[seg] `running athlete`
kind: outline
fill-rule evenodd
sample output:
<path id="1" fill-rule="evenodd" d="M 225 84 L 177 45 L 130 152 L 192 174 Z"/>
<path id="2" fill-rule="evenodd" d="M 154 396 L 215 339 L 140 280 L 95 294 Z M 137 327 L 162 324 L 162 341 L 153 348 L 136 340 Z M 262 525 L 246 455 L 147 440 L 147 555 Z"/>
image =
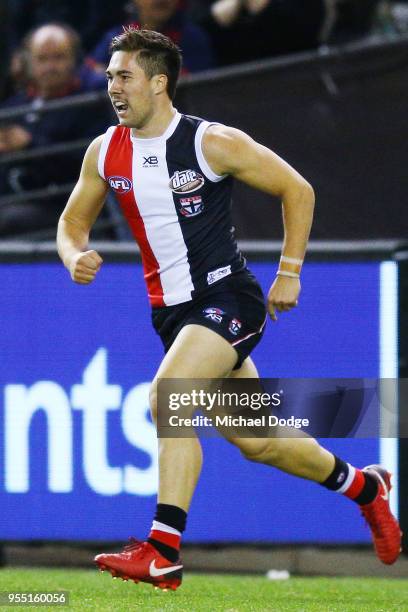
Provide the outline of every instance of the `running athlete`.
<path id="1" fill-rule="evenodd" d="M 313 216 L 314 194 L 310 185 L 282 159 L 237 129 L 180 114 L 172 105 L 181 63 L 180 51 L 168 38 L 156 32 L 129 28 L 111 42 L 112 56 L 107 70 L 108 92 L 120 123 L 92 142 L 85 156 L 80 176 L 61 217 L 58 230 L 58 251 L 74 282 L 86 285 L 94 280 L 103 262 L 98 252 L 88 249 L 89 232 L 101 209 L 109 187 L 114 190 L 140 249 L 155 329 L 161 337 L 166 353 L 152 384 L 150 398 L 153 420 L 157 420 L 157 379 L 161 378 L 251 378 L 259 376 L 249 354 L 261 338 L 267 310 L 272 319 L 296 306 L 300 290 L 299 277 Z M 176 589 L 181 583 L 183 566 L 178 553 L 191 499 L 200 473 L 202 457 L 199 439 L 195 438 L 159 439 L 159 482 L 158 503 L 151 530 L 145 541 L 134 540 L 117 554 L 99 554 L 95 559 L 98 567 L 126 580 L 147 582 L 162 588 Z M 232 441 L 247 459 L 270 465 L 343 494 L 359 505 L 370 527 L 377 555 L 387 565 L 395 562 L 400 552 L 401 532 L 389 506 L 390 474 L 378 465 L 357 469 L 321 447 L 311 438 L 282 439 L 236 438 Z M 266 310 L 261 289 L 248 269 L 235 241 L 230 216 L 230 203 L 233 178 L 282 199 L 285 232 L 279 271 L 268 293 Z"/>

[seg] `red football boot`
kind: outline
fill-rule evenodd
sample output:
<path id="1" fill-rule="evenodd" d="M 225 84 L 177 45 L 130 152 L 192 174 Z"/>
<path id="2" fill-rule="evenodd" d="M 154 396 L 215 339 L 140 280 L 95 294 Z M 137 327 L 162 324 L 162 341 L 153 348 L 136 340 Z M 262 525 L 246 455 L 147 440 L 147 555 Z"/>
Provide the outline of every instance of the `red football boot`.
<path id="1" fill-rule="evenodd" d="M 180 585 L 182 581 L 182 568 L 183 566 L 179 560 L 175 563 L 171 563 L 160 554 L 150 543 L 143 541 L 139 541 L 134 538 L 130 538 L 131 543 L 125 546 L 122 552 L 111 554 L 100 554 L 95 557 L 94 561 L 102 571 L 107 570 L 111 573 L 112 577 L 119 577 L 125 580 L 132 579 L 135 583 L 142 582 L 149 583 L 156 587 L 163 589 L 167 589 L 176 590 Z"/>
<path id="2" fill-rule="evenodd" d="M 389 501 L 389 492 L 391 489 L 391 474 L 379 465 L 369 465 L 362 470 L 372 475 L 377 479 L 378 485 L 378 492 L 375 498 L 371 503 L 360 506 L 362 513 L 368 524 L 371 530 L 372 538 L 377 556 L 384 564 L 393 564 L 397 559 L 401 551 L 401 539 L 402 533 L 398 522 L 391 512 Z"/>

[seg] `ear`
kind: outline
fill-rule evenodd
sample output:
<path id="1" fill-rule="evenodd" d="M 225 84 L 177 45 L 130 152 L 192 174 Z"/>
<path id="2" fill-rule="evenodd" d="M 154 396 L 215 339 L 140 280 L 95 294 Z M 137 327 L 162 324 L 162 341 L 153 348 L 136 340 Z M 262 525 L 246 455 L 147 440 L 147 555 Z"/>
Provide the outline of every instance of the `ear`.
<path id="1" fill-rule="evenodd" d="M 153 75 L 152 80 L 153 92 L 157 95 L 166 92 L 168 79 L 166 75 L 164 74 Z"/>

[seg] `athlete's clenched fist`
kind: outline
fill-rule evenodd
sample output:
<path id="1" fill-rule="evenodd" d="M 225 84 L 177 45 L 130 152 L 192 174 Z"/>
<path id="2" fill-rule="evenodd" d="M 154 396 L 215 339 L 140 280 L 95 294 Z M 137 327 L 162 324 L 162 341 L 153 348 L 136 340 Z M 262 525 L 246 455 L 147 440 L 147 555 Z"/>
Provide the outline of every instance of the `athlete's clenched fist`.
<path id="1" fill-rule="evenodd" d="M 99 254 L 94 250 L 90 250 L 85 252 L 80 252 L 73 256 L 69 264 L 69 271 L 74 282 L 81 284 L 88 284 L 93 281 L 103 262 L 103 261 Z"/>
<path id="2" fill-rule="evenodd" d="M 285 312 L 290 310 L 297 305 L 300 291 L 300 283 L 299 278 L 290 278 L 282 276 L 277 276 L 268 293 L 267 308 L 272 320 L 277 321 L 277 312 Z"/>

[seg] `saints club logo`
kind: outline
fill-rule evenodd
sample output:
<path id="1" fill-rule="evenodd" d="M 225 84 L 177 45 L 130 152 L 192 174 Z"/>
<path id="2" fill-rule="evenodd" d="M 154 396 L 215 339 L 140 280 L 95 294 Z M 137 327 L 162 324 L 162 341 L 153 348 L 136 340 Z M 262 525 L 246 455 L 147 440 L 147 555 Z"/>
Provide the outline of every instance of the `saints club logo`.
<path id="1" fill-rule="evenodd" d="M 236 335 L 240 332 L 242 325 L 242 324 L 238 319 L 234 318 L 230 321 L 229 328 L 228 328 L 230 333 L 234 335 Z"/>
<path id="2" fill-rule="evenodd" d="M 193 170 L 189 169 L 190 170 L 176 171 L 173 175 L 170 180 L 169 186 L 173 192 L 178 193 L 190 193 L 195 191 L 199 189 L 203 186 L 205 181 L 203 176 L 197 172 Z"/>
<path id="3" fill-rule="evenodd" d="M 183 216 L 188 217 L 193 217 L 201 213 L 204 209 L 204 205 L 201 196 L 191 196 L 193 197 L 180 198 L 180 212 Z"/>

